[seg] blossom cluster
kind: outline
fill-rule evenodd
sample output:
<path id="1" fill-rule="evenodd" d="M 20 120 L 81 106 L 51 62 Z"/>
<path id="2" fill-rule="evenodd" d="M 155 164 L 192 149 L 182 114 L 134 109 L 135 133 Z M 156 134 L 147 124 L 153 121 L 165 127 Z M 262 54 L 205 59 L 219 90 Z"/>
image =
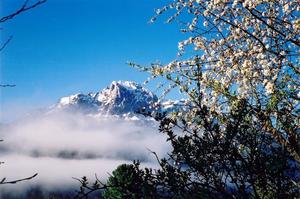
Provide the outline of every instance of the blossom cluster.
<path id="1" fill-rule="evenodd" d="M 165 77 L 169 83 L 166 88 L 164 95 L 171 90 L 170 88 L 178 87 L 182 93 L 186 94 L 189 100 L 196 106 L 206 106 L 221 121 L 226 119 L 226 114 L 235 109 L 237 104 L 241 101 L 245 101 L 254 113 L 253 117 L 256 121 L 259 117 L 263 120 L 264 130 L 269 132 L 284 145 L 295 147 L 290 150 L 296 152 L 299 148 L 300 111 L 300 4 L 298 0 L 175 0 L 157 11 L 151 22 L 155 21 L 160 14 L 172 13 L 167 20 L 168 23 L 177 21 L 182 25 L 181 32 L 187 36 L 185 40 L 178 42 L 178 56 L 175 60 L 167 64 L 153 64 L 149 67 L 141 67 L 142 70 L 150 72 L 153 79 L 157 77 Z M 194 111 L 190 111 L 181 117 L 198 118 Z M 297 156 L 300 161 L 300 151 Z"/>
<path id="2" fill-rule="evenodd" d="M 188 39 L 178 42 L 179 55 L 184 55 L 186 47 L 193 46 L 194 50 L 190 59 L 183 59 L 179 56 L 177 60 L 165 65 L 160 65 L 153 68 L 154 75 L 164 75 L 180 86 L 183 91 L 191 91 L 195 86 L 195 80 L 199 81 L 204 99 L 215 109 L 224 110 L 227 98 L 246 98 L 254 105 L 259 103 L 265 108 L 270 100 L 277 93 L 282 91 L 287 94 L 289 103 L 295 108 L 299 106 L 299 97 L 294 97 L 300 94 L 300 69 L 299 65 L 300 43 L 300 3 L 296 0 L 282 0 L 278 1 L 266 0 L 196 0 L 177 0 L 157 11 L 157 16 L 154 16 L 153 21 L 160 15 L 171 9 L 177 11 L 167 21 L 169 22 L 185 14 L 194 18 L 183 27 L 182 32 L 188 35 Z"/>

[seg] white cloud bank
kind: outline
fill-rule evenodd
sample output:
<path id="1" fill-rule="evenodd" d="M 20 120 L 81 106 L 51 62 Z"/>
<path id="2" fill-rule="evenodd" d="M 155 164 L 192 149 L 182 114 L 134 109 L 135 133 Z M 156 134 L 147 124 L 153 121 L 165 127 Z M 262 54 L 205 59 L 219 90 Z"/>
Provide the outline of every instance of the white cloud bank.
<path id="1" fill-rule="evenodd" d="M 32 117 L 11 124 L 0 129 L 0 138 L 5 140 L 0 145 L 0 160 L 5 162 L 0 168 L 0 178 L 7 177 L 7 180 L 27 177 L 35 173 L 40 173 L 37 177 L 30 181 L 21 183 L 16 185 L 9 185 L 0 187 L 1 188 L 23 189 L 24 187 L 38 184 L 46 187 L 55 189 L 78 185 L 78 184 L 72 177 L 81 177 L 85 175 L 93 179 L 95 173 L 103 179 L 107 179 L 109 173 L 116 168 L 119 164 L 132 162 L 132 160 L 138 159 L 142 161 L 144 165 L 153 166 L 157 165 L 155 159 L 148 149 L 157 152 L 161 157 L 165 155 L 169 148 L 166 142 L 166 138 L 162 134 L 158 133 L 157 127 L 147 127 L 137 124 L 136 122 L 113 119 L 102 119 L 89 117 L 76 114 L 61 113 L 46 116 Z"/>

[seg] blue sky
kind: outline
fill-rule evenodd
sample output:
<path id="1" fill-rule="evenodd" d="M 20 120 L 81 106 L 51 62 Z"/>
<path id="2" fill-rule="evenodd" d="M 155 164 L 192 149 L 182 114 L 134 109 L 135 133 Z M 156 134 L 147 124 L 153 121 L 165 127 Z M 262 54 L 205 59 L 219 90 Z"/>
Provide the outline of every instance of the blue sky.
<path id="1" fill-rule="evenodd" d="M 164 23 L 165 18 L 160 18 L 155 24 L 148 24 L 149 19 L 154 15 L 154 9 L 162 6 L 167 1 L 149 0 L 116 0 L 112 1 L 100 0 L 49 0 L 45 4 L 20 15 L 2 25 L 2 41 L 12 35 L 14 37 L 5 50 L 1 53 L 1 84 L 9 83 L 18 85 L 13 88 L 1 88 L 1 118 L 4 119 L 18 110 L 26 111 L 54 104 L 61 97 L 80 92 L 97 91 L 105 87 L 113 80 L 133 80 L 142 83 L 148 76 L 131 68 L 125 62 L 132 61 L 141 64 L 147 64 L 159 60 L 165 63 L 176 57 L 178 41 L 183 38 L 176 24 L 168 25 Z M 9 14 L 23 4 L 24 0 L 3 0 L 1 6 L 1 16 Z"/>

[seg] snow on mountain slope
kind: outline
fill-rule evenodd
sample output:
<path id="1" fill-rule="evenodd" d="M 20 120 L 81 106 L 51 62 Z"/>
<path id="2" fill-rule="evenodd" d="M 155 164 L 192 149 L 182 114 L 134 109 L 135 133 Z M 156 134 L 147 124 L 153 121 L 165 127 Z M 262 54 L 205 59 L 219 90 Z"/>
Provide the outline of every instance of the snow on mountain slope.
<path id="1" fill-rule="evenodd" d="M 150 110 L 153 103 L 157 102 L 158 99 L 156 95 L 144 88 L 140 85 L 134 82 L 128 81 L 113 81 L 110 86 L 104 89 L 99 93 L 95 96 L 100 105 L 102 111 L 107 112 L 113 114 L 136 113 L 143 109 Z"/>
<path id="2" fill-rule="evenodd" d="M 59 109 L 79 111 L 86 113 L 88 113 L 97 112 L 97 111 L 99 107 L 99 102 L 95 100 L 95 94 L 91 93 L 87 94 L 87 95 L 79 93 L 80 94 L 77 94 L 61 98 L 59 101 L 53 108 L 58 110 Z"/>
<path id="3" fill-rule="evenodd" d="M 141 85 L 131 81 L 113 81 L 108 87 L 98 92 L 94 93 L 84 94 L 80 93 L 73 95 L 61 98 L 58 103 L 51 107 L 48 112 L 49 113 L 60 111 L 62 110 L 67 111 L 73 111 L 91 115 L 95 116 L 108 117 L 121 117 L 127 119 L 135 120 L 139 120 L 145 117 L 139 112 L 152 112 L 154 109 L 153 104 L 158 102 L 158 97 L 150 91 L 143 87 Z"/>

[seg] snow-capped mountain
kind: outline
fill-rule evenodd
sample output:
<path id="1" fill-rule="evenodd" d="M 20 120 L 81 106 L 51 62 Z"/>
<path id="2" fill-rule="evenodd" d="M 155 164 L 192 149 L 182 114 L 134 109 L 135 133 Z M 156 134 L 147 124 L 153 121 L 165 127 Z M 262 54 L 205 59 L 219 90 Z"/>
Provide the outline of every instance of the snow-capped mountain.
<path id="1" fill-rule="evenodd" d="M 144 109 L 147 111 L 150 111 L 153 103 L 157 102 L 158 99 L 157 96 L 140 85 L 134 82 L 128 81 L 120 82 L 122 81 L 113 81 L 110 86 L 104 89 L 99 93 L 97 93 L 95 97 L 100 104 L 102 111 L 114 114 L 136 113 Z"/>
<path id="2" fill-rule="evenodd" d="M 94 113 L 98 112 L 99 107 L 100 103 L 95 99 L 96 94 L 92 93 L 86 94 L 79 93 L 73 95 L 61 98 L 57 104 L 50 108 L 52 112 L 53 111 L 61 110 L 76 111 L 80 111 L 84 113 Z"/>
<path id="3" fill-rule="evenodd" d="M 136 120 L 145 119 L 145 113 L 169 113 L 173 111 L 184 110 L 187 106 L 187 100 L 171 100 L 160 102 L 158 102 L 158 97 L 153 93 L 139 84 L 131 81 L 113 81 L 109 86 L 98 92 L 85 94 L 80 93 L 73 95 L 61 98 L 58 103 L 51 107 L 48 112 L 49 113 L 60 111 L 73 111 L 94 116 L 105 117 L 115 117 L 127 119 L 132 120 Z"/>
<path id="4" fill-rule="evenodd" d="M 131 81 L 113 81 L 109 86 L 101 91 L 94 93 L 83 94 L 81 93 L 61 98 L 55 105 L 50 108 L 50 112 L 60 111 L 61 110 L 81 112 L 82 113 L 87 114 L 107 116 L 107 115 L 133 117 L 141 116 L 140 112 L 151 112 L 155 110 L 160 112 L 160 108 L 153 109 L 153 105 L 158 102 L 158 97 L 150 91 L 143 87 L 141 85 Z"/>

